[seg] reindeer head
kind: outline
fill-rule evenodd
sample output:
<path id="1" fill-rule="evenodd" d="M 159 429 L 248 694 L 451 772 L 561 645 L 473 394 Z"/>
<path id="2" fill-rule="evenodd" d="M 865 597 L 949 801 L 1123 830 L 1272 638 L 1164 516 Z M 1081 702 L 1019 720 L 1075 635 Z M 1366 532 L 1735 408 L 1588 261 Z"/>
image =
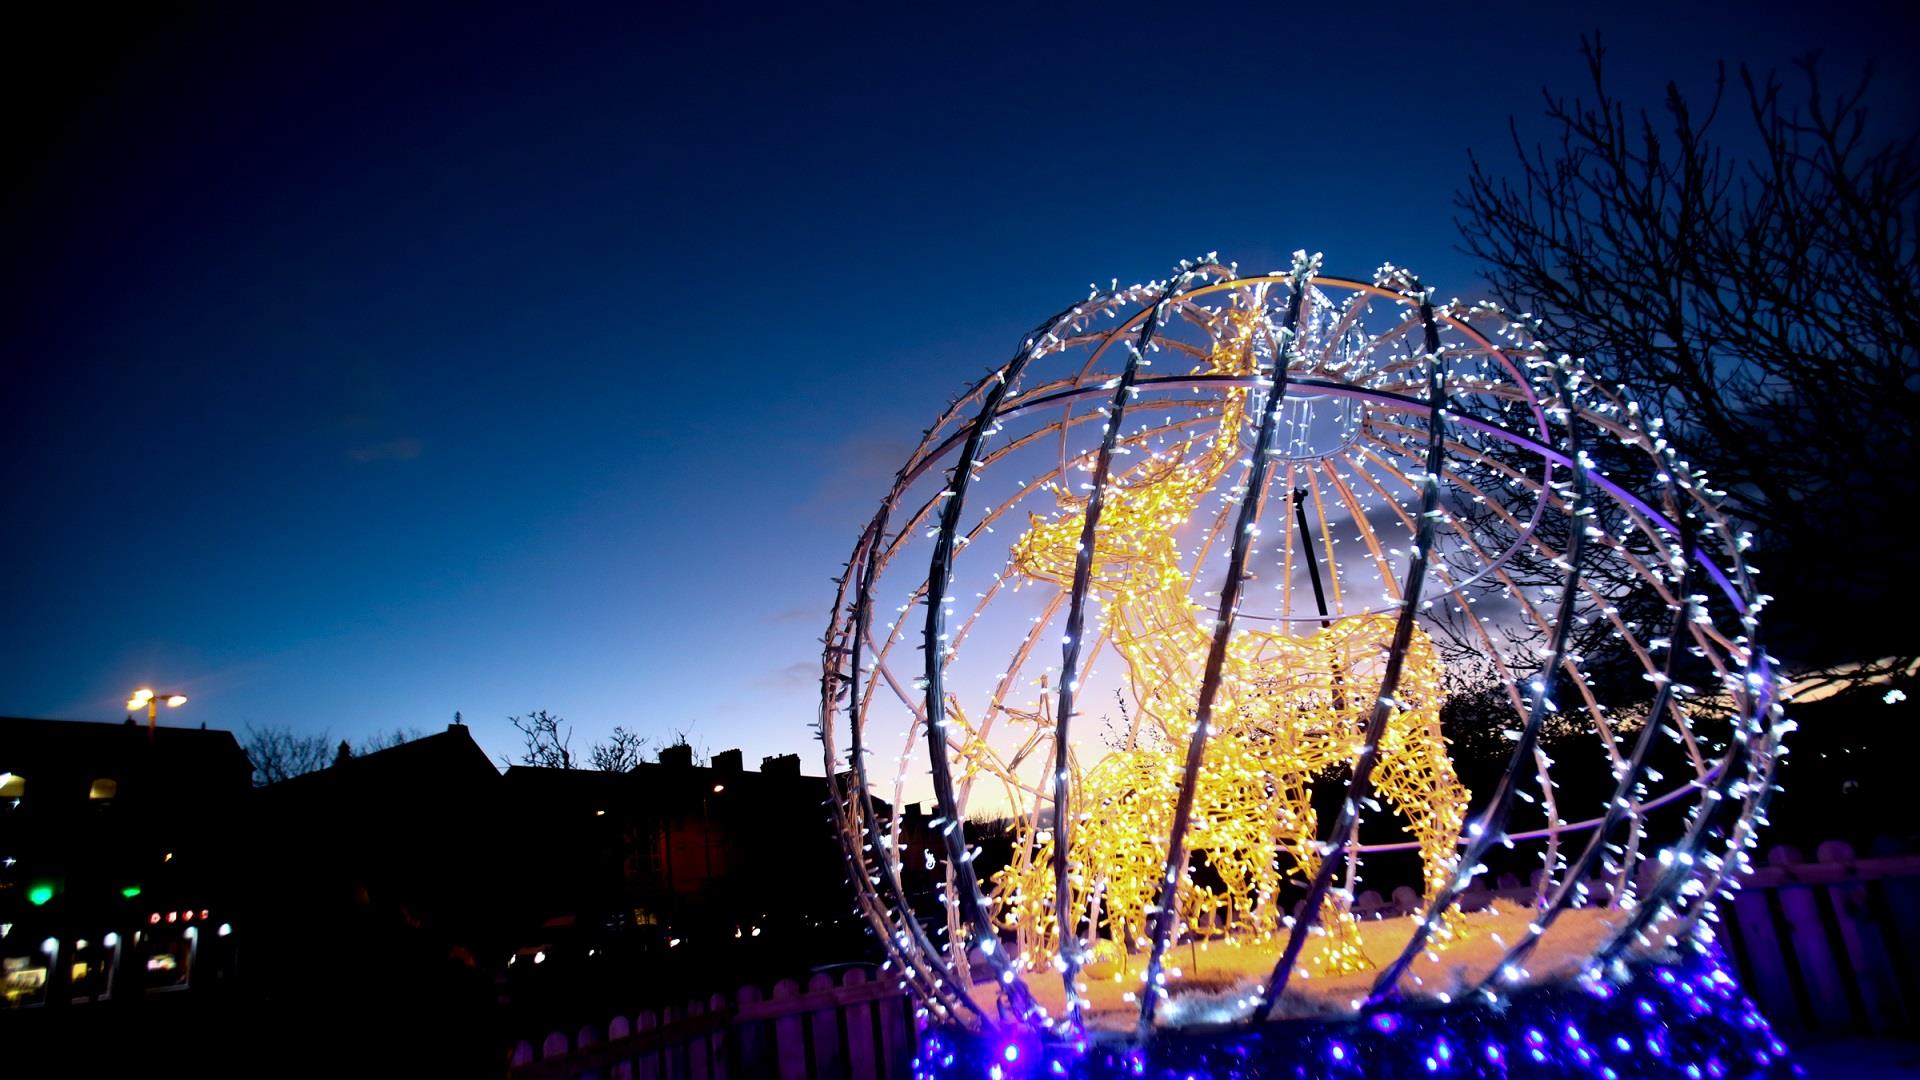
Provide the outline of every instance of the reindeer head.
<path id="1" fill-rule="evenodd" d="M 1095 537 L 1092 568 L 1094 589 L 1109 596 L 1185 591 L 1187 578 L 1181 568 L 1175 534 L 1189 522 L 1202 496 L 1214 486 L 1237 455 L 1248 391 L 1236 386 L 1227 391 L 1215 424 L 1115 476 L 1109 483 Z M 1049 517 L 1031 514 L 1029 529 L 1013 546 L 1012 560 L 1015 570 L 1029 578 L 1070 586 L 1086 520 L 1088 500 L 1053 484 L 1059 512 Z M 1214 347 L 1194 374 L 1252 374 L 1257 364 L 1253 343 L 1260 323 L 1252 312 L 1236 308 L 1213 316 Z M 1122 453 L 1145 448 L 1124 447 Z"/>

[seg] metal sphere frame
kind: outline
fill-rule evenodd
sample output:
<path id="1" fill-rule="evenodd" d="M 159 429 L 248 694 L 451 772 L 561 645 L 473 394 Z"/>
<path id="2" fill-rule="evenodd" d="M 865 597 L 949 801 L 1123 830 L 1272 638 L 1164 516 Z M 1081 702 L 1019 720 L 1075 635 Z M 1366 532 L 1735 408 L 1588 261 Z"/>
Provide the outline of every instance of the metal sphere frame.
<path id="1" fill-rule="evenodd" d="M 1495 844 L 1546 841 L 1532 927 L 1471 989 L 1494 999 L 1565 911 L 1583 902 L 1587 874 L 1608 867 L 1617 922 L 1582 967 L 1590 979 L 1689 939 L 1710 940 L 1715 901 L 1743 866 L 1765 806 L 1784 723 L 1757 621 L 1763 601 L 1739 555 L 1745 541 L 1713 505 L 1711 490 L 1621 389 L 1598 386 L 1574 360 L 1535 341 L 1529 325 L 1488 304 L 1440 303 L 1408 273 L 1388 266 L 1369 281 L 1321 275 L 1318 257 L 1297 256 L 1290 271 L 1248 276 L 1212 258 L 1185 263 L 1169 281 L 1098 289 L 1035 328 L 1014 356 L 950 404 L 906 463 L 857 543 L 837 592 L 825 643 L 819 723 L 835 821 L 857 901 L 896 973 L 936 1022 L 980 1028 L 1012 1023 L 1059 1034 L 1081 1030 L 1079 971 L 1087 959 L 1071 898 L 1072 738 L 1081 674 L 1107 639 L 1088 627 L 1103 513 L 1125 490 L 1115 460 L 1220 413 L 1126 432 L 1130 409 L 1181 390 L 1240 403 L 1255 430 L 1202 556 L 1235 519 L 1186 744 L 1157 903 L 1147 910 L 1149 949 L 1135 1032 L 1154 1030 L 1188 857 L 1191 819 L 1236 628 L 1257 617 L 1284 629 L 1390 615 L 1393 629 L 1335 823 L 1325 833 L 1299 916 L 1274 926 L 1286 943 L 1242 1023 L 1267 1021 L 1282 998 L 1341 868 L 1362 853 L 1414 849 L 1420 844 L 1359 844 L 1358 824 L 1371 800 L 1386 731 L 1408 702 L 1398 699 L 1407 658 L 1435 602 L 1466 612 L 1474 589 L 1501 587 L 1545 644 L 1536 670 L 1512 670 L 1480 616 L 1466 615 L 1501 671 L 1520 727 L 1498 786 L 1463 824 L 1408 941 L 1372 982 L 1363 1011 L 1407 997 L 1404 977 Z M 986 468 L 1053 435 L 1061 445 L 1055 488 L 1076 468 L 1088 474 L 1072 571 L 1007 665 L 978 730 L 955 709 L 946 680 L 959 647 L 1002 587 L 1000 572 L 965 621 L 954 623 L 956 561 L 1039 486 L 1027 486 L 969 520 L 968 496 Z M 1345 505 L 1376 560 L 1384 602 L 1334 614 L 1284 608 L 1263 617 L 1244 611 L 1248 566 L 1277 465 L 1310 481 L 1331 573 L 1338 574 L 1320 484 Z M 981 767 L 1030 800 L 1033 836 L 1050 836 L 1056 956 L 1066 1010 L 1052 1015 L 1034 1001 L 1021 955 L 1010 955 L 974 866 L 964 818 L 967 796 Z M 908 752 L 922 730 L 946 877 L 947 928 L 931 932 L 915 915 L 902 875 L 898 806 L 908 763 L 894 779 L 894 815 L 877 810 L 867 715 L 884 690 L 910 710 Z M 1544 673 L 1566 673 L 1606 746 L 1615 783 L 1603 815 L 1560 821 L 1541 731 L 1555 707 Z M 1567 649 L 1577 617 L 1609 617 L 1656 689 L 1629 748 Z M 1057 618 L 1064 629 L 1058 681 L 1012 766 L 995 760 L 987 735 L 1017 673 Z M 1363 505 L 1316 449 L 1277 446 L 1290 406 L 1310 397 L 1340 401 L 1362 418 L 1334 453 L 1365 454 L 1378 502 Z M 1613 560 L 1658 592 L 1668 609 L 1661 636 L 1625 625 L 1583 575 L 1598 560 Z M 1686 650 L 1713 667 L 1728 717 L 1724 748 L 1696 746 L 1688 688 L 1675 683 L 1677 656 Z M 1502 511 L 1512 537 L 1498 552 L 1483 551 L 1453 508 L 1460 500 L 1488 503 L 1476 475 L 1532 498 L 1522 517 Z M 1243 372 L 1148 373 L 1154 355 L 1206 354 L 1176 333 L 1196 327 L 1219 348 L 1229 322 L 1244 336 Z M 917 535 L 933 543 L 901 617 L 876 638 L 876 582 Z M 1692 796 L 1687 823 L 1641 891 L 1629 884 L 1646 815 Z M 1655 731 L 1685 742 L 1695 774 L 1658 793 L 1646 790 Z M 1602 471 L 1590 449 L 1600 440 L 1643 456 L 1658 489 L 1644 497 Z M 923 658 L 914 679 L 903 681 L 887 662 L 917 605 Z M 1506 568 L 1524 550 L 1564 573 L 1556 589 L 1518 586 Z M 1547 802 L 1545 829 L 1510 827 L 1530 767 Z M 1391 508 L 1411 546 L 1388 560 L 1366 515 Z M 981 953 L 998 988 L 998 1009 L 982 1005 L 968 952 Z M 1068 431 L 1100 422 L 1099 447 L 1067 453 Z M 1078 370 L 1040 380 L 1038 364 L 1086 350 Z M 1536 459 L 1538 474 L 1489 460 L 1489 446 Z M 1011 425 L 1054 414 L 1060 418 L 988 449 Z M 1561 550 L 1539 535 L 1545 514 L 1566 523 Z M 956 791 L 954 730 L 973 757 Z M 1015 777 L 1025 758 L 1052 762 L 1037 782 Z M 1613 867 L 1606 850 L 1627 823 L 1636 830 Z M 1301 503 L 1304 562 L 1320 581 Z M 1296 547 L 1288 531 L 1283 585 L 1292 581 Z M 1586 833 L 1586 842 L 1567 859 L 1560 840 Z M 1418 499 L 1408 514 L 1388 486 Z M 945 484 L 916 503 L 916 485 Z M 1385 311 L 1386 330 L 1365 326 Z"/>

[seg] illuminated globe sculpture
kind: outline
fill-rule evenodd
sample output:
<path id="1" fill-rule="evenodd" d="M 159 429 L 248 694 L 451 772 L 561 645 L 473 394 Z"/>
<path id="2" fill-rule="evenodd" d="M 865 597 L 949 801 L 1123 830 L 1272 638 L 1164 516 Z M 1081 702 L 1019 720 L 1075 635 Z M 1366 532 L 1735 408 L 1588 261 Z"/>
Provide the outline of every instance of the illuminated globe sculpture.
<path id="1" fill-rule="evenodd" d="M 1745 868 L 1774 770 L 1782 721 L 1739 535 L 1651 416 L 1491 304 L 1442 303 L 1405 271 L 1385 266 L 1369 281 L 1328 277 L 1303 253 L 1287 271 L 1249 277 L 1208 257 L 1157 283 L 1100 288 L 1035 328 L 1011 358 L 949 405 L 905 462 L 852 552 L 826 639 L 820 729 L 849 878 L 895 974 L 924 1007 L 923 1070 L 1253 1074 L 1285 1064 L 1503 1074 L 1509 1062 L 1614 1076 L 1742 1054 L 1739 1073 L 1782 1066 L 1783 1049 L 1710 959 L 1716 902 Z M 1579 1022 L 1632 1032 L 1590 1048 Z"/>

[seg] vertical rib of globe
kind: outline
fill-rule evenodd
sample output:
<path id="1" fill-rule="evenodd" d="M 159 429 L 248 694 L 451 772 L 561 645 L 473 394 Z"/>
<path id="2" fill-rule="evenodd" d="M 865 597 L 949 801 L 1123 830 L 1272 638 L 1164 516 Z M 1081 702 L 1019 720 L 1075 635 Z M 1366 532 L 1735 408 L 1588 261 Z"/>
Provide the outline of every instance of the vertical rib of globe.
<path id="1" fill-rule="evenodd" d="M 1533 951 L 1546 931 L 1567 907 L 1630 805 L 1634 788 L 1641 777 L 1653 733 L 1662 726 L 1660 719 L 1670 699 L 1675 660 L 1681 649 L 1670 645 L 1662 669 L 1662 680 L 1649 707 L 1647 720 L 1643 725 L 1602 818 L 1580 855 L 1565 873 L 1560 886 L 1534 921 L 1542 928 L 1521 938 L 1490 970 L 1474 989 L 1481 990 L 1500 979 L 1509 966 L 1522 963 Z M 1694 564 L 1684 561 L 1677 593 L 1680 601 L 1674 606 L 1668 630 L 1668 642 L 1680 641 L 1691 604 L 1687 598 L 1694 578 Z M 1683 514 L 1677 551 L 1684 552 L 1693 546 L 1689 520 Z"/>
<path id="2" fill-rule="evenodd" d="M 1273 373 L 1240 506 L 1220 607 L 1196 703 L 1195 722 L 1185 763 L 1182 784 L 1174 812 L 1158 909 L 1153 914 L 1151 944 L 1138 1026 L 1143 1032 L 1151 1028 L 1167 942 L 1171 936 L 1179 880 L 1184 871 L 1185 837 L 1204 754 L 1212 708 L 1237 610 L 1252 529 L 1258 517 L 1276 421 L 1285 395 L 1289 360 L 1293 356 L 1300 312 L 1318 262 L 1297 257 L 1292 276 L 1292 290 L 1280 345 L 1275 353 Z"/>
<path id="3" fill-rule="evenodd" d="M 1421 317 L 1429 367 L 1429 431 L 1424 480 L 1414 548 L 1401 594 L 1401 607 L 1378 695 L 1362 747 L 1355 760 L 1338 818 L 1332 832 L 1331 850 L 1324 852 L 1298 919 L 1250 1017 L 1256 1021 L 1268 1017 L 1290 977 L 1346 845 L 1357 821 L 1359 802 L 1369 796 L 1378 747 L 1394 708 L 1393 700 L 1411 641 L 1427 573 L 1427 565 L 1434 543 L 1436 509 L 1443 458 L 1446 405 L 1446 375 L 1430 298 L 1421 290 Z"/>
<path id="4" fill-rule="evenodd" d="M 1548 660 L 1536 675 L 1528 716 L 1511 758 L 1486 809 L 1468 829 L 1466 849 L 1461 854 L 1455 874 L 1438 895 L 1431 897 L 1406 946 L 1377 978 L 1368 996 L 1369 1003 L 1396 994 L 1398 980 L 1423 948 L 1436 920 L 1450 907 L 1473 875 L 1483 855 L 1502 833 L 1523 761 L 1532 755 L 1547 710 L 1549 686 L 1565 660 L 1586 537 L 1589 465 L 1581 448 L 1578 411 L 1572 382 L 1559 363 L 1554 364 L 1554 374 L 1567 418 L 1567 455 L 1573 463 L 1572 491 L 1568 506 L 1569 538 L 1565 558 L 1567 564 Z"/>
<path id="5" fill-rule="evenodd" d="M 1756 642 L 1751 646 L 1748 693 L 1740 698 L 1737 733 L 1730 741 L 1721 778 L 1697 806 L 1682 840 L 1670 849 L 1671 855 L 1665 868 L 1628 918 L 1594 954 L 1595 965 L 1604 968 L 1639 937 L 1656 918 L 1660 917 L 1688 882 L 1694 880 L 1692 864 L 1706 837 L 1715 812 L 1735 783 L 1747 783 L 1749 794 L 1728 847 L 1737 852 L 1744 839 L 1744 828 L 1752 818 L 1752 809 L 1771 790 L 1772 756 L 1758 759 L 1753 755 L 1753 744 L 1764 737 L 1767 717 L 1775 707 L 1772 679 L 1765 651 Z M 1741 765 L 1748 769 L 1745 777 L 1738 775 Z"/>
<path id="6" fill-rule="evenodd" d="M 927 720 L 930 770 L 949 867 L 953 877 L 954 903 L 998 974 L 1020 1020 L 1028 1020 L 1035 1011 L 1031 995 L 999 945 L 996 929 L 981 894 L 955 801 L 945 730 L 944 672 L 946 656 L 944 600 L 951 577 L 961 514 L 983 441 L 995 423 L 1009 389 L 1018 382 L 1028 362 L 1056 339 L 1056 333 L 1081 310 L 1077 305 L 1063 310 L 1029 338 L 1020 352 L 998 373 L 967 433 L 965 444 L 952 470 L 926 582 L 926 617 L 923 635 L 924 667 L 924 707 Z M 950 947 L 965 948 L 965 943 L 954 942 Z"/>
<path id="7" fill-rule="evenodd" d="M 939 966 L 943 981 L 951 987 L 959 982 L 942 960 L 919 920 L 914 916 L 895 863 L 888 853 L 887 839 L 880 832 L 873 808 L 865 758 L 863 723 L 858 715 L 860 662 L 871 613 L 872 573 L 891 507 L 891 500 L 880 509 L 869 528 L 868 541 L 860 566 L 849 656 L 850 757 L 855 775 L 855 787 L 868 844 L 883 884 L 896 906 L 896 916 L 926 964 Z M 933 999 L 947 1002 L 950 1010 L 957 996 L 958 1004 L 984 1019 L 985 1014 L 961 986 L 943 995 L 936 986 L 928 988 Z M 896 949 L 904 966 L 912 967 L 906 949 Z"/>
<path id="8" fill-rule="evenodd" d="M 1084 626 L 1084 611 L 1091 582 L 1093 554 L 1115 448 L 1139 368 L 1171 306 L 1194 278 L 1198 269 L 1185 270 L 1143 321 L 1109 406 L 1076 557 L 1067 615 L 1054 740 L 1055 761 L 1052 779 L 1053 803 L 1053 869 L 1055 881 L 1056 931 L 1068 1017 L 1077 1022 L 1080 1009 L 1075 984 L 1079 966 L 1069 885 L 1069 739 Z"/>

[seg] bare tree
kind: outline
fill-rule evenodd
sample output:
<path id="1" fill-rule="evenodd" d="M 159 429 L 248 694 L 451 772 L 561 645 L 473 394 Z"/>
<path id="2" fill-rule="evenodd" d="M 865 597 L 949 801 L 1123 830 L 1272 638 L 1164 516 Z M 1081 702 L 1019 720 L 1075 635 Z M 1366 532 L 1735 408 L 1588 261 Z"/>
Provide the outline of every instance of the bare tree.
<path id="1" fill-rule="evenodd" d="M 324 768 L 329 764 L 331 751 L 328 734 L 300 735 L 285 727 L 257 728 L 248 724 L 243 748 L 253 766 L 255 786 L 265 786 Z"/>
<path id="2" fill-rule="evenodd" d="M 544 710 L 538 710 L 523 716 L 509 716 L 509 722 L 523 737 L 524 744 L 517 763 L 537 767 L 572 769 L 577 767 L 577 760 L 570 748 L 572 729 L 563 719 Z M 517 762 L 503 757 L 503 763 L 511 765 Z"/>
<path id="3" fill-rule="evenodd" d="M 503 763 L 567 769 L 586 768 L 603 771 L 626 772 L 645 762 L 651 739 L 617 725 L 607 738 L 592 742 L 583 755 L 576 755 L 571 748 L 573 728 L 559 716 L 540 710 L 521 716 L 509 717 L 509 723 L 522 734 L 524 746 L 517 760 L 502 756 Z M 689 729 L 676 732 L 672 746 L 688 746 L 696 764 L 706 765 L 710 757 L 705 747 L 692 747 Z"/>
<path id="4" fill-rule="evenodd" d="M 362 755 L 381 751 L 415 741 L 425 736 L 418 728 L 396 728 L 386 731 L 377 731 L 363 739 L 354 753 Z"/>
<path id="5" fill-rule="evenodd" d="M 644 761 L 648 739 L 617 725 L 608 738 L 594 743 L 589 749 L 588 760 L 591 768 L 602 771 L 619 772 L 629 771 Z"/>
<path id="6" fill-rule="evenodd" d="M 666 745 L 670 748 L 683 747 L 688 749 L 692 764 L 703 767 L 708 766 L 711 761 L 710 747 L 703 742 L 695 744 L 692 740 L 693 729 L 697 724 L 681 729 L 676 729 L 673 741 Z"/>
<path id="7" fill-rule="evenodd" d="M 360 756 L 375 753 L 411 742 L 423 737 L 423 733 L 417 729 L 396 728 L 385 732 L 378 731 L 364 738 L 357 748 L 348 741 L 342 739 L 335 757 L 335 764 Z"/>
<path id="8" fill-rule="evenodd" d="M 1723 140 L 1712 128 L 1728 95 L 1724 67 L 1705 110 L 1697 109 L 1670 83 L 1658 118 L 1615 97 L 1603 79 L 1604 49 L 1598 38 L 1583 43 L 1593 99 L 1545 96 L 1555 140 L 1528 148 L 1514 129 L 1517 170 L 1489 169 L 1476 155 L 1467 189 L 1456 198 L 1465 248 L 1484 262 L 1497 300 L 1537 318 L 1554 345 L 1587 357 L 1590 369 L 1655 407 L 1679 447 L 1724 491 L 1724 507 L 1753 528 L 1763 587 L 1781 600 L 1770 627 L 1805 660 L 1841 660 L 1914 653 L 1915 627 L 1861 616 L 1882 609 L 1887 576 L 1910 542 L 1904 516 L 1914 501 L 1915 424 L 1920 411 L 1920 143 L 1869 139 L 1866 109 L 1870 73 L 1836 96 L 1823 90 L 1814 56 L 1801 61 L 1794 99 L 1776 76 L 1738 70 L 1747 131 Z"/>

